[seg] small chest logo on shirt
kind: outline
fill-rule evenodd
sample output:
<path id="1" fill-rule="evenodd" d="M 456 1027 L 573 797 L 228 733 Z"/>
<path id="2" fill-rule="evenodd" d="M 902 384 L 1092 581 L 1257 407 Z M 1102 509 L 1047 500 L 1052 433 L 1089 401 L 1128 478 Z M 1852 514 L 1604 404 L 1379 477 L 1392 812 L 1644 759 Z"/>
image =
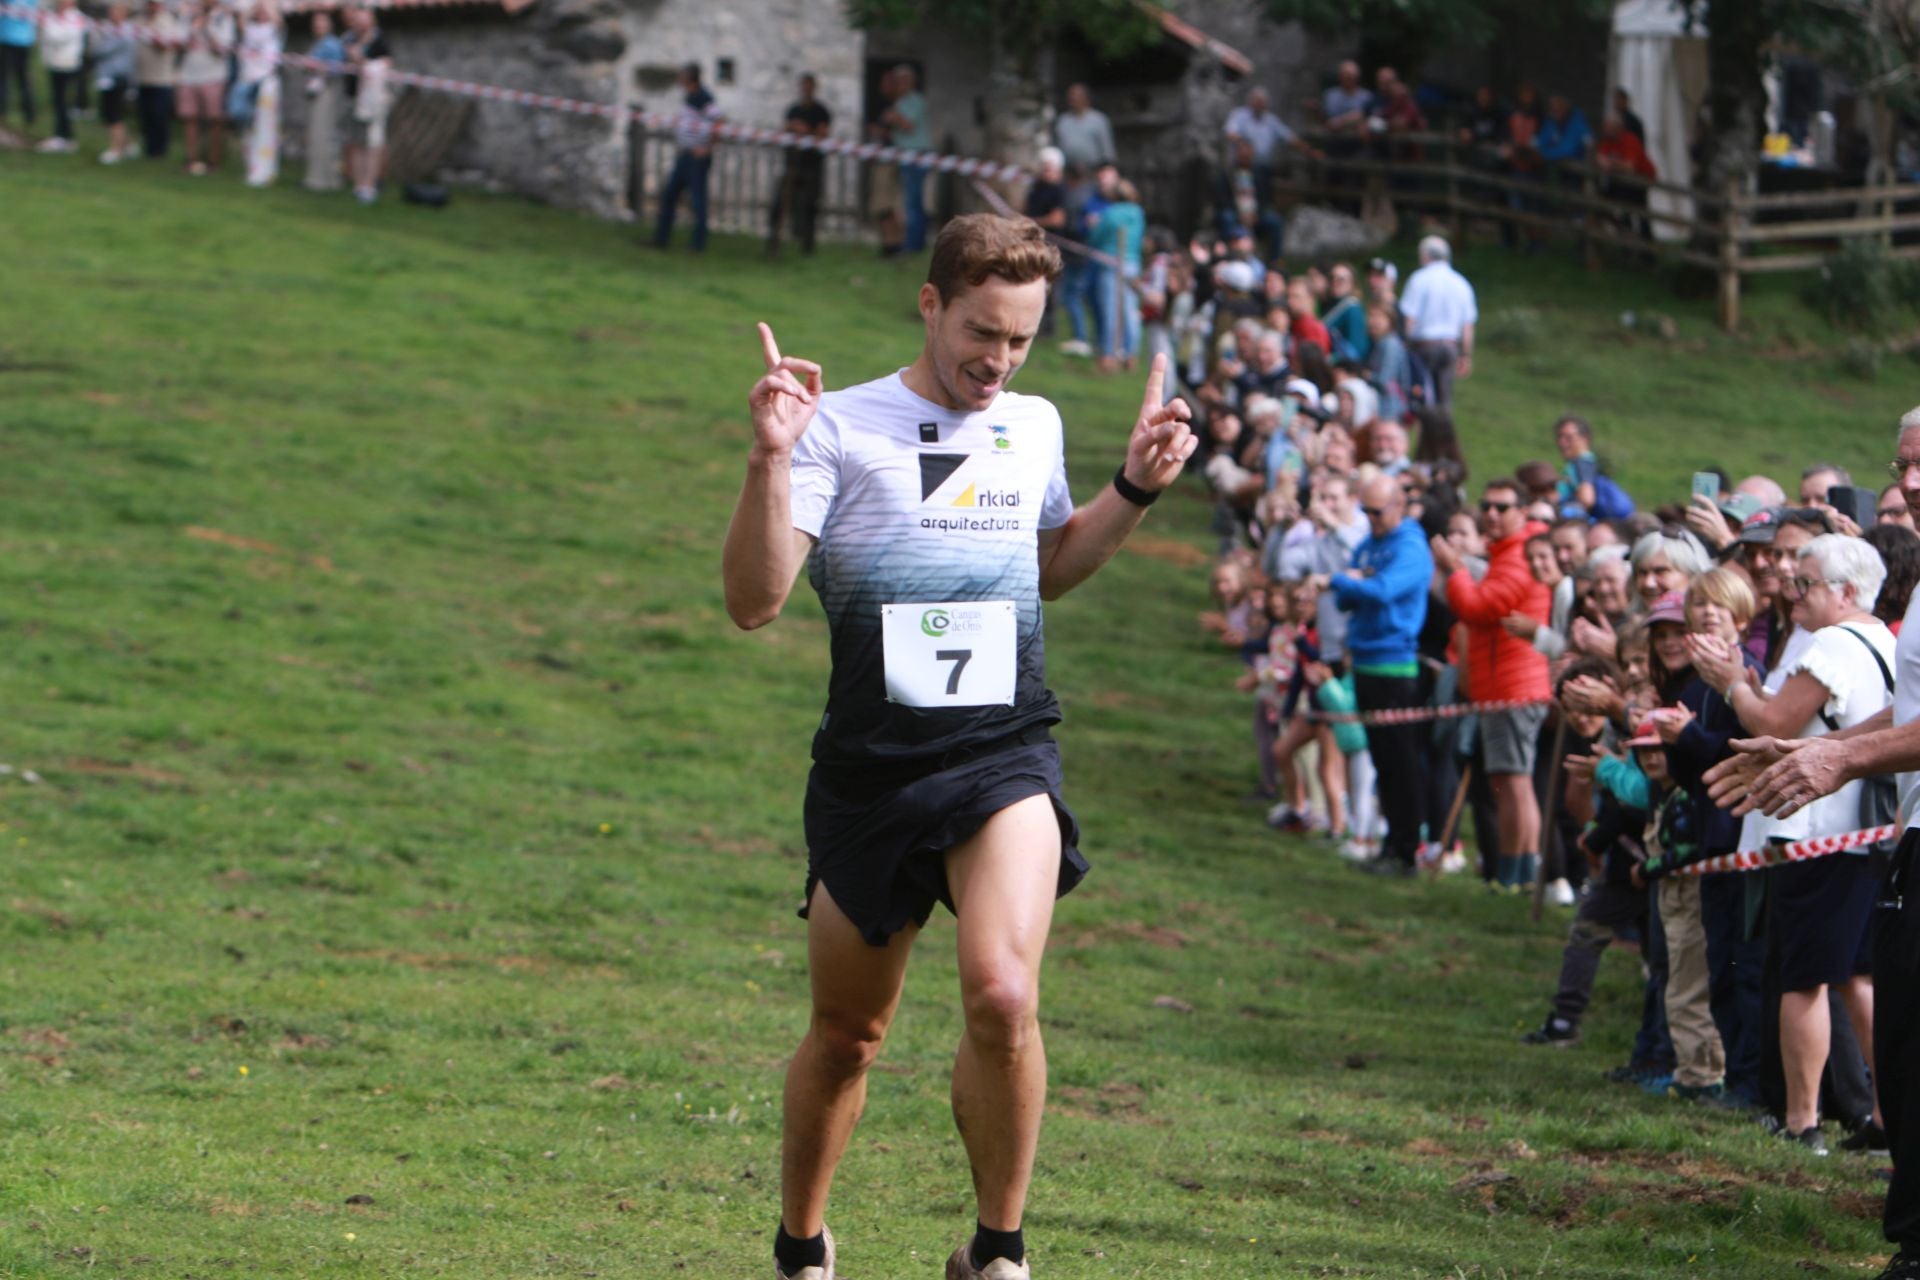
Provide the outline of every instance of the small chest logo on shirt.
<path id="1" fill-rule="evenodd" d="M 938 424 L 934 422 L 923 422 L 918 425 L 920 442 L 929 444 L 938 443 L 939 437 Z"/>
<path id="2" fill-rule="evenodd" d="M 989 427 L 993 435 L 993 447 L 997 450 L 1003 451 L 1011 449 L 1012 445 L 1009 435 L 1009 429 L 1006 425 L 994 424 Z"/>

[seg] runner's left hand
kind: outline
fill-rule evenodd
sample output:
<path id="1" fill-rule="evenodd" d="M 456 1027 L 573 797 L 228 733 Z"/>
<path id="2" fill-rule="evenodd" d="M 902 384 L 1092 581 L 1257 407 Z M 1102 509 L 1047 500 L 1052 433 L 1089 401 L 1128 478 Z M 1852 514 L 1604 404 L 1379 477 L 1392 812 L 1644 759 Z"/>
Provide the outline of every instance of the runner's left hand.
<path id="1" fill-rule="evenodd" d="M 1154 357 L 1146 383 L 1141 410 L 1128 442 L 1124 473 L 1129 482 L 1148 492 L 1158 492 L 1170 486 L 1197 448 L 1198 438 L 1190 428 L 1191 410 L 1182 398 L 1162 404 L 1167 364 L 1166 355 L 1159 354 Z"/>

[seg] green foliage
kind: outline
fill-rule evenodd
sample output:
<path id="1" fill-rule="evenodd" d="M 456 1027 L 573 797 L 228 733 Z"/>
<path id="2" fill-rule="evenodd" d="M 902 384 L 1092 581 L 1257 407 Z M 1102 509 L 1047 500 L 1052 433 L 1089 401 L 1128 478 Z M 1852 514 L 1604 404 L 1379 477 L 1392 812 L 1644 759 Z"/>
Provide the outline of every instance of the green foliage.
<path id="1" fill-rule="evenodd" d="M 902 30 L 934 21 L 951 28 L 985 33 L 1004 48 L 1022 53 L 1046 49 L 1062 34 L 1073 30 L 1107 56 L 1121 56 L 1144 47 L 1160 35 L 1156 21 L 1130 0 L 845 0 L 845 9 L 852 24 L 863 29 Z"/>
<path id="2" fill-rule="evenodd" d="M 1266 14 L 1275 22 L 1300 21 L 1317 33 L 1331 35 L 1359 34 L 1379 47 L 1418 49 L 1437 44 L 1482 42 L 1497 33 L 1503 23 L 1517 19 L 1549 28 L 1561 22 L 1604 17 L 1612 12 L 1611 0 L 1551 0 L 1547 3 L 1525 0 L 1263 0 Z"/>
<path id="3" fill-rule="evenodd" d="M 0 152 L 17 255 L 5 283 L 15 324 L 1 338 L 0 761 L 45 777 L 1 776 L 0 1276 L 633 1277 L 762 1275 L 777 1209 L 779 1074 L 806 1022 L 800 802 L 827 669 L 825 626 L 805 585 L 776 625 L 742 635 L 723 616 L 717 558 L 749 440 L 742 399 L 760 370 L 756 318 L 839 386 L 890 372 L 916 353 L 916 265 L 841 246 L 769 265 L 756 242 L 718 236 L 707 255 L 643 251 L 633 229 L 465 192 L 439 213 L 127 166 Z M 1053 1084 L 1027 1234 L 1045 1277 L 1755 1277 L 1854 1268 L 1880 1254 L 1872 1164 L 1836 1159 L 1814 1169 L 1746 1123 L 1602 1084 L 1599 1070 L 1624 1058 L 1641 1002 L 1636 960 L 1609 954 L 1582 1048 L 1539 1055 L 1516 1042 L 1545 1009 L 1567 924 L 1459 881 L 1396 885 L 1354 875 L 1322 843 L 1274 836 L 1240 800 L 1254 767 L 1235 654 L 1197 641 L 1213 504 L 1183 486 L 1097 579 L 1046 612 L 1070 792 L 1096 872 L 1057 909 L 1043 1011 Z M 1840 404 L 1797 367 L 1729 341 L 1624 347 L 1616 317 L 1660 292 L 1647 278 L 1462 246 L 1458 261 L 1490 308 L 1537 307 L 1550 335 L 1538 370 L 1487 350 L 1457 394 L 1475 474 L 1495 475 L 1546 451 L 1555 412 L 1586 412 L 1637 495 L 1679 497 L 1701 463 L 1786 474 L 1816 453 L 1865 473 L 1908 392 L 1862 386 Z M 946 1109 L 958 1020 L 952 925 L 941 916 L 923 938 L 833 1204 L 845 1270 L 860 1277 L 925 1276 L 972 1222 L 968 1180 Z M 1102 489 L 1138 407 L 1139 377 L 1102 379 L 1046 349 L 1020 379 L 1062 407 L 1077 498 Z"/>
<path id="4" fill-rule="evenodd" d="M 1847 241 L 1815 274 L 1807 278 L 1802 294 L 1805 304 L 1838 329 L 1878 332 L 1910 307 L 1913 294 L 1905 288 L 1912 274 L 1905 265 L 1892 259 L 1878 240 L 1864 237 Z"/>
<path id="5" fill-rule="evenodd" d="M 1881 344 L 1871 339 L 1855 336 L 1848 339 L 1842 349 L 1841 366 L 1849 375 L 1861 381 L 1872 382 L 1877 379 L 1884 359 L 1885 352 Z"/>

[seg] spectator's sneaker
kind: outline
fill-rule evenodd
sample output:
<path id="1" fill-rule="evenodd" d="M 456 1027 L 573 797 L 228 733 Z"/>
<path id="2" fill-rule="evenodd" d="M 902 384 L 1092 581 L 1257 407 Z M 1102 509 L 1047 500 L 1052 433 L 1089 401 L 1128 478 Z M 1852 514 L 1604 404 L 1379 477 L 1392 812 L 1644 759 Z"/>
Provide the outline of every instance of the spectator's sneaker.
<path id="1" fill-rule="evenodd" d="M 1639 1085 L 1646 1094 L 1658 1097 L 1665 1096 L 1674 1083 L 1674 1074 L 1669 1070 L 1651 1071 L 1639 1079 Z"/>
<path id="2" fill-rule="evenodd" d="M 1559 878 L 1549 883 L 1546 890 L 1546 901 L 1557 907 L 1573 907 L 1577 901 L 1577 895 L 1566 878 Z"/>
<path id="3" fill-rule="evenodd" d="M 1376 856 L 1376 851 L 1372 845 L 1359 839 L 1348 839 L 1339 844 L 1339 855 L 1348 862 L 1365 863 L 1373 861 Z"/>
<path id="4" fill-rule="evenodd" d="M 1876 1280 L 1920 1280 L 1920 1254 L 1908 1253 L 1903 1250 L 1893 1258 Z"/>
<path id="5" fill-rule="evenodd" d="M 1015 1263 L 1003 1258 L 992 1259 L 985 1267 L 975 1267 L 970 1256 L 971 1240 L 961 1245 L 948 1260 L 945 1269 L 945 1280 L 1031 1280 L 1030 1268 L 1025 1262 Z"/>
<path id="6" fill-rule="evenodd" d="M 1780 1140 L 1799 1145 L 1806 1149 L 1808 1154 L 1819 1157 L 1825 1157 L 1830 1154 L 1820 1125 L 1816 1124 L 1797 1132 L 1782 1125 L 1778 1131 L 1777 1136 Z"/>
<path id="7" fill-rule="evenodd" d="M 1265 821 L 1267 825 L 1278 830 L 1287 831 L 1298 830 L 1302 823 L 1299 813 L 1283 801 L 1272 806 L 1267 812 Z"/>
<path id="8" fill-rule="evenodd" d="M 1854 1154 L 1863 1154 L 1879 1158 L 1886 1158 L 1890 1155 L 1889 1138 L 1883 1127 L 1869 1119 L 1838 1145 L 1842 1151 Z"/>
<path id="9" fill-rule="evenodd" d="M 1672 1071 L 1643 1061 L 1633 1061 L 1605 1072 L 1603 1078 L 1614 1083 L 1642 1085 L 1646 1080 L 1665 1074 L 1670 1079 Z"/>
<path id="10" fill-rule="evenodd" d="M 48 137 L 35 146 L 35 152 L 43 154 L 61 154 L 67 150 L 67 145 L 64 139 L 57 137 Z"/>
<path id="11" fill-rule="evenodd" d="M 1458 874 L 1467 870 L 1468 863 L 1463 853 L 1457 849 L 1449 851 L 1442 856 L 1439 866 L 1442 874 Z"/>
<path id="12" fill-rule="evenodd" d="M 1083 358 L 1090 358 L 1093 354 L 1093 350 L 1090 344 L 1082 340 L 1070 339 L 1059 344 L 1058 349 L 1063 356 Z"/>
<path id="13" fill-rule="evenodd" d="M 109 149 L 100 154 L 99 161 L 102 165 L 114 165 L 120 162 L 124 157 L 119 150 Z"/>
<path id="14" fill-rule="evenodd" d="M 1683 1084 L 1676 1081 L 1667 1089 L 1667 1096 L 1678 1100 L 1712 1106 L 1723 1106 L 1726 1092 L 1723 1082 L 1697 1086 Z"/>
<path id="15" fill-rule="evenodd" d="M 1330 821 L 1326 816 L 1317 812 L 1310 812 L 1302 816 L 1303 830 L 1311 834 L 1326 834 L 1330 829 Z"/>
<path id="16" fill-rule="evenodd" d="M 1579 1025 L 1551 1014 L 1540 1028 L 1526 1034 L 1523 1038 L 1523 1043 L 1537 1046 L 1570 1047 L 1579 1043 L 1581 1039 L 1581 1031 Z"/>
<path id="17" fill-rule="evenodd" d="M 835 1280 L 835 1264 L 836 1250 L 831 1231 L 823 1225 L 823 1232 L 825 1247 L 825 1260 L 822 1266 L 803 1267 L 791 1274 L 783 1270 L 776 1260 L 775 1273 L 776 1280 Z"/>
<path id="18" fill-rule="evenodd" d="M 1413 864 L 1383 855 L 1358 864 L 1361 870 L 1374 875 L 1397 878 L 1415 878 L 1419 873 Z"/>
<path id="19" fill-rule="evenodd" d="M 1437 872 L 1444 855 L 1443 849 L 1437 841 L 1428 841 L 1419 844 L 1416 851 L 1415 862 L 1417 868 L 1423 872 L 1432 873 Z"/>

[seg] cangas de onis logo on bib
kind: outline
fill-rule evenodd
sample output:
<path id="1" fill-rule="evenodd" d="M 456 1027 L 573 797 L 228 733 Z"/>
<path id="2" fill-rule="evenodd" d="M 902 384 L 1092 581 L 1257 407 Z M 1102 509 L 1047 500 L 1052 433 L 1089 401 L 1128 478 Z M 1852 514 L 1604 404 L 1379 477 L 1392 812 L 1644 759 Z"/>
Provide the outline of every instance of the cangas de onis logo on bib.
<path id="1" fill-rule="evenodd" d="M 1012 600 L 886 604 L 881 606 L 885 678 L 888 701 L 924 709 L 1014 704 L 1017 681 L 1017 607 Z"/>

